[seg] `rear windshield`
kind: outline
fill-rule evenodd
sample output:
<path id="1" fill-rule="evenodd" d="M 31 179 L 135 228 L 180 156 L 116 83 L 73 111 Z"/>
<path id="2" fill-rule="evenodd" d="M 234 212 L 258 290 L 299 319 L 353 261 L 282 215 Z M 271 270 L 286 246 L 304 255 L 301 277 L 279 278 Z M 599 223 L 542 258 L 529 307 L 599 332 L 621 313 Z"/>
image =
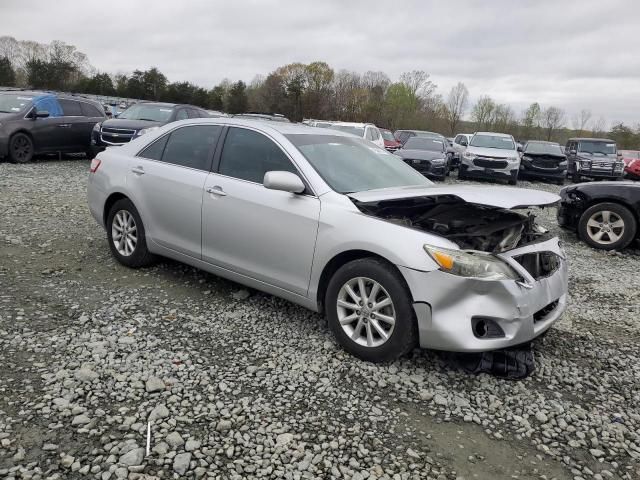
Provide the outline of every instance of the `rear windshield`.
<path id="1" fill-rule="evenodd" d="M 33 97 L 16 94 L 0 94 L 0 113 L 16 113 L 25 110 L 29 105 L 30 107 Z"/>
<path id="2" fill-rule="evenodd" d="M 616 144 L 611 142 L 589 141 L 580 141 L 578 150 L 582 153 L 601 154 L 616 154 Z"/>
<path id="3" fill-rule="evenodd" d="M 364 137 L 364 127 L 360 127 L 343 125 L 337 125 L 333 124 L 330 128 L 341 131 L 353 134 L 360 137 Z"/>
<path id="4" fill-rule="evenodd" d="M 470 145 L 471 146 L 486 148 L 498 149 L 515 150 L 515 145 L 512 139 L 509 137 L 493 135 L 474 135 L 471 140 Z"/>
<path id="5" fill-rule="evenodd" d="M 525 145 L 524 153 L 537 154 L 563 155 L 563 153 L 559 145 L 560 144 L 553 144 L 533 142 L 530 142 Z"/>
<path id="6" fill-rule="evenodd" d="M 439 140 L 431 138 L 425 137 L 410 137 L 404 145 L 403 149 L 423 150 L 439 152 L 443 152 L 443 142 Z"/>
<path id="7" fill-rule="evenodd" d="M 139 120 L 144 120 L 158 122 L 168 122 L 173 111 L 172 107 L 156 105 L 137 104 L 130 107 L 118 115 L 118 118 L 122 119 Z"/>

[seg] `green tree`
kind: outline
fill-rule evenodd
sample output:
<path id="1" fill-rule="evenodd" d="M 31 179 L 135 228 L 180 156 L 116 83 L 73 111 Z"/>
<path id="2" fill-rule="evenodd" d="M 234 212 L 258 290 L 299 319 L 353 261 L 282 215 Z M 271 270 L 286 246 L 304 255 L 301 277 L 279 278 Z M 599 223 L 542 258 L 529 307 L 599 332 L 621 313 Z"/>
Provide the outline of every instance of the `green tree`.
<path id="1" fill-rule="evenodd" d="M 240 80 L 232 85 L 229 91 L 227 102 L 226 111 L 232 114 L 244 113 L 247 109 L 247 103 L 248 105 L 246 90 L 246 84 Z"/>
<path id="2" fill-rule="evenodd" d="M 533 102 L 523 114 L 522 123 L 521 135 L 522 140 L 538 139 L 538 131 L 540 127 L 540 122 L 541 110 L 540 106 L 537 102 Z"/>
<path id="3" fill-rule="evenodd" d="M 640 134 L 634 132 L 632 128 L 621 122 L 612 126 L 611 131 L 607 134 L 611 139 L 616 141 L 618 149 L 637 149 L 640 145 Z"/>
<path id="4" fill-rule="evenodd" d="M 224 98 L 226 94 L 226 90 L 223 85 L 218 85 L 209 91 L 208 96 L 208 100 L 207 104 L 208 108 L 215 110 L 222 111 L 224 110 Z"/>
<path id="5" fill-rule="evenodd" d="M 158 100 L 161 98 L 167 86 L 168 82 L 166 76 L 159 71 L 155 66 L 142 74 L 141 82 L 143 86 L 145 98 L 149 99 Z"/>
<path id="6" fill-rule="evenodd" d="M 493 116 L 493 112 L 496 106 L 495 102 L 488 96 L 481 96 L 472 109 L 471 117 L 476 124 L 476 128 L 478 131 L 489 130 L 491 127 L 491 123 Z"/>
<path id="7" fill-rule="evenodd" d="M 16 74 L 11 62 L 7 56 L 2 56 L 0 59 L 0 86 L 15 86 L 16 80 Z"/>

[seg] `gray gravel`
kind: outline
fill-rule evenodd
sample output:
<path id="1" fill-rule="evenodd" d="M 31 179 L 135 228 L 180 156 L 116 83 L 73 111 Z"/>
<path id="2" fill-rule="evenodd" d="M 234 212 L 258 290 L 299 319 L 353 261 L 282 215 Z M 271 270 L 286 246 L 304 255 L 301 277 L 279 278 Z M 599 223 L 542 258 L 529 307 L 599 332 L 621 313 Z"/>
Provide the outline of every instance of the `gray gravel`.
<path id="1" fill-rule="evenodd" d="M 348 356 L 335 344 L 322 317 L 291 304 L 169 260 L 139 272 L 120 267 L 110 256 L 105 234 L 89 215 L 85 199 L 88 161 L 42 161 L 25 165 L 0 164 L 0 478 L 92 478 L 99 479 L 206 478 L 499 479 L 640 479 L 640 301 L 640 257 L 636 249 L 612 254 L 592 250 L 556 227 L 553 209 L 542 213 L 542 222 L 562 237 L 570 258 L 570 306 L 563 320 L 535 348 L 537 371 L 524 381 L 510 382 L 484 375 L 467 375 L 445 354 L 418 350 L 391 365 L 370 365 Z M 535 184 L 539 188 L 558 192 L 558 186 Z M 147 426 L 152 433 L 147 455 Z"/>

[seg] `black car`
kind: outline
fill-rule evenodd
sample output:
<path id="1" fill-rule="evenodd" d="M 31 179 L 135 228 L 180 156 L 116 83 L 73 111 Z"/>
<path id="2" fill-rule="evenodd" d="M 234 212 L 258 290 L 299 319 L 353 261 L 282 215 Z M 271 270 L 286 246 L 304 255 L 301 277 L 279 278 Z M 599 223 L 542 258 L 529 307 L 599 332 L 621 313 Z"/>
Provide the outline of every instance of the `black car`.
<path id="1" fill-rule="evenodd" d="M 558 223 L 563 227 L 577 231 L 579 237 L 592 247 L 607 250 L 617 250 L 627 247 L 637 236 L 640 217 L 640 183 L 631 181 L 608 181 L 610 182 L 586 183 L 568 186 L 562 189 L 560 193 L 561 200 L 557 215 Z"/>
<path id="2" fill-rule="evenodd" d="M 394 153 L 402 158 L 404 162 L 411 166 L 419 172 L 426 176 L 434 178 L 442 179 L 450 173 L 450 156 L 448 152 L 449 148 L 446 141 L 438 138 L 423 137 L 413 136 L 406 141 L 402 147 Z"/>
<path id="3" fill-rule="evenodd" d="M 91 158 L 90 140 L 92 128 L 106 119 L 105 113 L 100 103 L 79 96 L 33 91 L 7 90 L 0 92 L 0 158 L 7 157 L 11 162 L 22 163 L 30 161 L 36 153 L 85 153 Z"/>
<path id="4" fill-rule="evenodd" d="M 445 137 L 439 133 L 427 131 L 415 130 L 397 130 L 394 132 L 394 136 L 398 142 L 399 142 L 403 145 L 412 137 L 416 137 L 436 138 L 442 140 L 443 142 L 446 141 Z"/>
<path id="5" fill-rule="evenodd" d="M 575 183 L 580 182 L 583 177 L 605 179 L 617 179 L 622 178 L 624 171 L 624 163 L 621 157 L 617 154 L 617 150 L 615 141 L 609 139 L 587 138 L 571 138 L 566 142 L 565 152 L 568 160 L 567 173 Z"/>
<path id="6" fill-rule="evenodd" d="M 205 110 L 195 106 L 169 103 L 141 102 L 131 106 L 112 119 L 106 120 L 102 124 L 96 125 L 91 134 L 91 143 L 94 154 L 103 150 L 108 146 L 118 146 L 127 143 L 133 139 L 165 124 L 180 120 L 192 118 L 210 118 L 210 114 Z"/>
<path id="7" fill-rule="evenodd" d="M 525 178 L 535 178 L 552 181 L 562 185 L 566 174 L 567 164 L 567 160 L 566 156 L 562 151 L 559 144 L 554 142 L 538 141 L 529 141 L 525 143 L 522 153 L 519 176 Z"/>

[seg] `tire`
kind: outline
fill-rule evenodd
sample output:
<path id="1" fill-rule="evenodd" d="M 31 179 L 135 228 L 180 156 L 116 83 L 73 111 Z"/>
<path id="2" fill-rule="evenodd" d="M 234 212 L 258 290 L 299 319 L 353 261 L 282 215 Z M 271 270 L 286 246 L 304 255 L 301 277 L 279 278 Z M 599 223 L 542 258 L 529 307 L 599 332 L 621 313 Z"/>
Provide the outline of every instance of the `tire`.
<path id="1" fill-rule="evenodd" d="M 12 163 L 26 163 L 32 160 L 34 153 L 34 145 L 30 136 L 24 133 L 16 133 L 11 138 L 9 142 L 9 158 Z"/>
<path id="2" fill-rule="evenodd" d="M 461 180 L 465 180 L 467 179 L 466 175 L 463 171 L 461 167 L 459 167 L 458 172 L 458 179 Z"/>
<path id="3" fill-rule="evenodd" d="M 580 175 L 576 172 L 575 172 L 571 174 L 571 178 L 573 183 L 580 183 L 581 179 Z"/>
<path id="4" fill-rule="evenodd" d="M 119 199 L 111 208 L 108 215 L 106 224 L 109 246 L 113 255 L 119 263 L 131 268 L 138 268 L 150 265 L 155 261 L 155 256 L 149 252 L 146 242 L 145 229 L 139 214 L 133 203 L 128 199 Z M 121 228 L 125 225 L 131 226 L 130 219 L 133 219 L 133 230 L 130 229 L 128 233 L 135 235 L 135 242 L 123 242 L 116 245 L 117 237 L 114 241 L 114 234 L 118 233 L 118 224 Z M 133 249 L 131 249 L 131 243 L 133 243 Z"/>
<path id="5" fill-rule="evenodd" d="M 578 234 L 583 241 L 594 248 L 606 250 L 621 250 L 630 244 L 636 236 L 637 226 L 637 222 L 634 216 L 628 208 L 616 203 L 604 202 L 592 206 L 583 212 L 578 223 Z M 604 228 L 599 226 L 604 224 Z M 617 227 L 613 225 L 621 225 Z"/>
<path id="6" fill-rule="evenodd" d="M 90 148 L 85 151 L 85 155 L 86 159 L 91 160 L 93 160 L 96 156 L 98 152 L 97 152 L 93 149 Z"/>
<path id="7" fill-rule="evenodd" d="M 517 179 L 510 179 L 509 181 L 508 179 L 508 184 L 513 186 L 517 185 Z"/>
<path id="8" fill-rule="evenodd" d="M 385 362 L 390 361 L 407 353 L 415 346 L 417 337 L 417 327 L 412 306 L 412 300 L 404 280 L 395 267 L 381 260 L 370 258 L 365 258 L 352 261 L 344 265 L 335 272 L 328 285 L 324 305 L 329 325 L 337 341 L 351 354 L 363 360 L 373 362 Z M 355 298 L 348 293 L 346 285 L 350 283 L 354 295 L 359 298 L 360 290 L 360 278 L 367 296 L 371 294 L 374 284 L 378 285 L 377 293 L 374 302 L 364 304 L 360 310 L 339 306 L 338 301 L 347 301 L 349 305 L 356 305 Z M 385 302 L 390 299 L 391 304 L 376 310 L 375 303 Z M 340 320 L 349 317 L 355 317 L 351 322 L 341 325 Z M 380 333 L 381 329 L 389 337 L 385 339 Z M 393 324 L 386 322 L 388 318 L 395 319 Z"/>

